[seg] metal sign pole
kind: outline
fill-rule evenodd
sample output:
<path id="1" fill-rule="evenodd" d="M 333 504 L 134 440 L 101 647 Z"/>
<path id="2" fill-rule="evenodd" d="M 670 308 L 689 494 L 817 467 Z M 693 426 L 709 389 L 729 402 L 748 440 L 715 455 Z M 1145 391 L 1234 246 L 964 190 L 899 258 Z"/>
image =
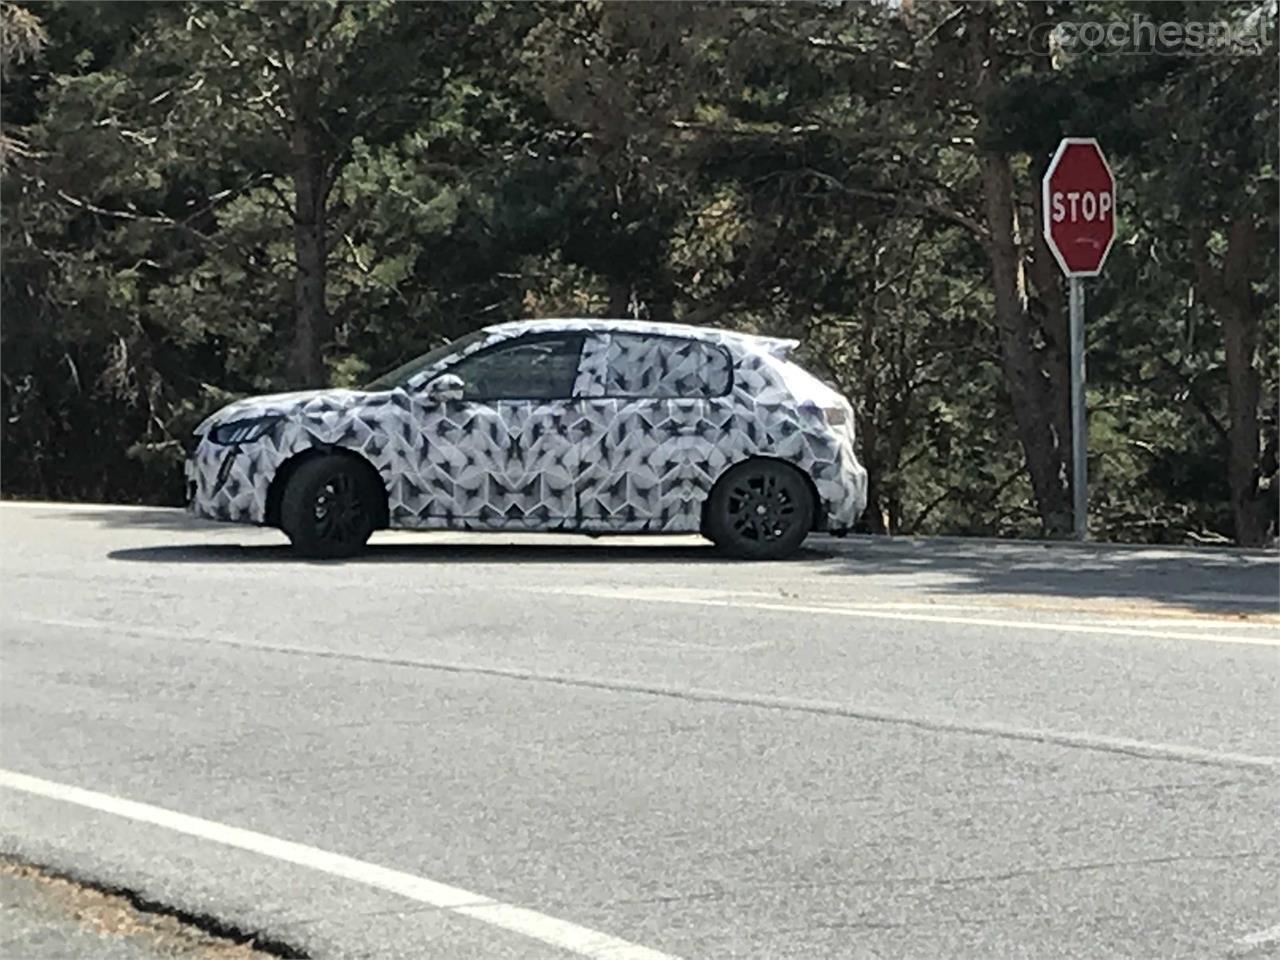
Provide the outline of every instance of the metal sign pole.
<path id="1" fill-rule="evenodd" d="M 1083 279 L 1074 276 L 1069 278 L 1070 361 L 1071 375 L 1072 475 L 1074 538 L 1081 541 L 1087 540 L 1087 431 L 1085 411 L 1085 378 L 1084 295 Z"/>

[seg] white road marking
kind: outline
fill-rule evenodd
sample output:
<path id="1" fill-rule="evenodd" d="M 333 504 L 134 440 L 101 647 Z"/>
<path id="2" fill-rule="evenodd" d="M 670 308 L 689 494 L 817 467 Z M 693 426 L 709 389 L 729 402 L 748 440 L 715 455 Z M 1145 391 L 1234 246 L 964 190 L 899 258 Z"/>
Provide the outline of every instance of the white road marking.
<path id="1" fill-rule="evenodd" d="M 1280 924 L 1276 924 L 1275 927 L 1269 927 L 1263 931 L 1249 934 L 1245 937 L 1241 937 L 1233 943 L 1233 949 L 1229 952 L 1228 956 L 1246 956 L 1254 954 L 1259 950 L 1264 950 L 1268 947 L 1273 947 L 1280 943 Z"/>
<path id="2" fill-rule="evenodd" d="M 1280 924 L 1272 927 L 1240 938 L 1235 941 L 1235 945 L 1240 947 L 1255 948 L 1280 943 Z"/>
<path id="3" fill-rule="evenodd" d="M 968 721 L 901 713 L 843 703 L 743 692 L 689 687 L 474 664 L 333 650 L 212 635 L 177 634 L 173 628 L 126 625 L 108 621 L 40 618 L 19 616 L 6 621 L 89 630 L 103 633 L 159 639 L 173 643 L 218 646 L 283 654 L 495 677 L 685 700 L 825 715 L 905 726 L 931 731 L 1010 739 L 1161 760 L 1270 771 L 1280 769 L 1280 756 L 1243 754 L 1181 744 L 979 721 Z"/>
<path id="4" fill-rule="evenodd" d="M 1280 609 L 1280 595 L 1228 593 L 1220 592 L 1197 592 L 1184 595 L 1184 599 L 1194 601 L 1268 605 L 1274 608 Z"/>
<path id="5" fill-rule="evenodd" d="M 163 510 L 177 515 L 186 513 L 180 508 L 132 505 L 93 502 L 4 500 L 0 504 L 0 508 L 19 509 L 35 509 L 49 511 L 73 512 L 78 511 L 108 511 L 127 512 L 158 511 Z"/>
<path id="6" fill-rule="evenodd" d="M 1135 617 L 1125 617 L 1123 621 L 1112 619 L 1088 619 L 1085 613 L 1086 619 L 1075 621 L 1082 624 L 1102 626 L 1121 623 L 1133 626 L 1156 628 L 1194 629 L 1217 630 L 1226 625 L 1233 630 L 1277 632 L 1280 637 L 1280 619 L 1241 619 L 1232 614 L 1221 618 L 1213 618 L 1208 616 L 1197 618 L 1173 618 L 1165 616 Z M 1047 610 L 1048 614 L 1058 611 Z"/>
<path id="7" fill-rule="evenodd" d="M 808 603 L 766 602 L 747 595 L 737 596 L 716 591 L 701 591 L 679 588 L 581 587 L 525 587 L 513 585 L 514 589 L 530 590 L 542 594 L 554 594 L 613 600 L 642 601 L 790 613 L 813 614 L 1048 632 L 1090 634 L 1267 646 L 1280 646 L 1280 628 L 1273 627 L 1274 636 L 1221 633 L 1222 621 L 1203 621 L 1203 631 L 1191 632 L 1135 627 L 1124 621 L 1057 621 L 940 615 L 887 610 L 882 607 Z"/>
<path id="8" fill-rule="evenodd" d="M 707 651 L 721 653 L 737 653 L 766 648 L 772 645 L 772 641 L 763 641 L 734 644 L 701 643 L 697 642 L 662 639 L 629 638 L 627 642 L 630 646 L 654 647 L 668 649 L 683 649 Z"/>
<path id="9" fill-rule="evenodd" d="M 501 902 L 460 888 L 313 847 L 159 807 L 11 771 L 0 768 L 0 786 L 169 829 L 176 832 L 255 853 L 370 886 L 531 938 L 591 960 L 679 960 L 673 956 L 513 904 Z"/>
<path id="10" fill-rule="evenodd" d="M 948 602 L 931 600 L 915 601 L 874 601 L 874 609 L 889 611 L 921 611 L 933 613 L 941 611 L 959 611 L 969 614 L 993 611 L 1003 613 L 1027 611 L 1051 616 L 1060 615 L 1095 619 L 1080 619 L 1073 622 L 1090 625 L 1155 626 L 1175 628 L 1219 627 L 1223 622 L 1229 623 L 1232 629 L 1280 631 L 1280 609 L 1274 618 L 1263 614 L 1220 611 L 1216 614 L 1207 613 L 1197 616 L 1187 616 L 1185 612 L 1142 616 L 1125 615 L 1122 619 L 1102 617 L 1104 611 L 1080 605 L 1071 606 L 1056 597 L 1050 598 L 1039 595 L 1011 594 L 1013 602 L 999 603 L 984 601 Z M 743 598 L 759 599 L 766 602 L 801 601 L 825 607 L 848 608 L 847 602 L 822 598 L 805 598 L 798 594 L 776 591 L 723 591 L 689 588 L 661 588 L 711 599 L 736 600 Z M 1123 602 L 1142 598 L 1108 597 L 1098 599 L 1108 602 Z M 868 608 L 872 604 L 862 603 L 859 608 Z M 1280 601 L 1273 601 L 1279 609 Z"/>

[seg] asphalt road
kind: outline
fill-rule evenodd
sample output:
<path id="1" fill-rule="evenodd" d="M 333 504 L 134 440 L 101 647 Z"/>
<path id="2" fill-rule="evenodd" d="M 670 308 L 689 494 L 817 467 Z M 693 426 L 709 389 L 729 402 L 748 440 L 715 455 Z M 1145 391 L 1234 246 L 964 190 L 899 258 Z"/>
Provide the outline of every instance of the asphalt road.
<path id="1" fill-rule="evenodd" d="M 1280 949 L 1280 614 L 1275 554 L 917 541 L 818 541 L 797 561 L 763 564 L 724 563 L 699 541 L 382 535 L 360 562 L 295 563 L 276 532 L 192 522 L 176 511 L 1 504 L 0 850 L 325 957 L 576 958 L 632 960 L 1275 956 Z"/>

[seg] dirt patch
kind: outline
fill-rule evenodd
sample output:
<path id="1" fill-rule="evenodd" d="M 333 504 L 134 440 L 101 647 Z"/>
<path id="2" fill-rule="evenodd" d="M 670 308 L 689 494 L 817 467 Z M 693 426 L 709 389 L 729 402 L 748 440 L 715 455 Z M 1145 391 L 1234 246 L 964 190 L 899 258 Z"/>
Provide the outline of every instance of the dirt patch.
<path id="1" fill-rule="evenodd" d="M 209 918 L 195 917 L 153 904 L 129 892 L 97 886 L 5 856 L 0 856 L 0 877 L 7 878 L 15 903 L 3 905 L 8 909 L 28 910 L 38 924 L 73 924 L 77 930 L 103 937 L 121 939 L 151 956 L 187 960 L 276 960 L 281 957 L 305 958 L 307 954 L 253 934 L 238 932 Z"/>

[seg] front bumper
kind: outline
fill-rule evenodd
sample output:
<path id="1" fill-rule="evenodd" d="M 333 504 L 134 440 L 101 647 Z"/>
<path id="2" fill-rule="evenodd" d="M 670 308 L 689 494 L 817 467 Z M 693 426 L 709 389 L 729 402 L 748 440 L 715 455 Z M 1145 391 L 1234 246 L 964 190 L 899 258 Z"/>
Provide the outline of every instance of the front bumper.
<path id="1" fill-rule="evenodd" d="M 228 446 L 215 444 L 202 437 L 185 463 L 184 471 L 188 512 L 197 517 L 220 521 L 259 524 L 266 523 L 267 494 L 279 460 L 261 443 Z"/>

